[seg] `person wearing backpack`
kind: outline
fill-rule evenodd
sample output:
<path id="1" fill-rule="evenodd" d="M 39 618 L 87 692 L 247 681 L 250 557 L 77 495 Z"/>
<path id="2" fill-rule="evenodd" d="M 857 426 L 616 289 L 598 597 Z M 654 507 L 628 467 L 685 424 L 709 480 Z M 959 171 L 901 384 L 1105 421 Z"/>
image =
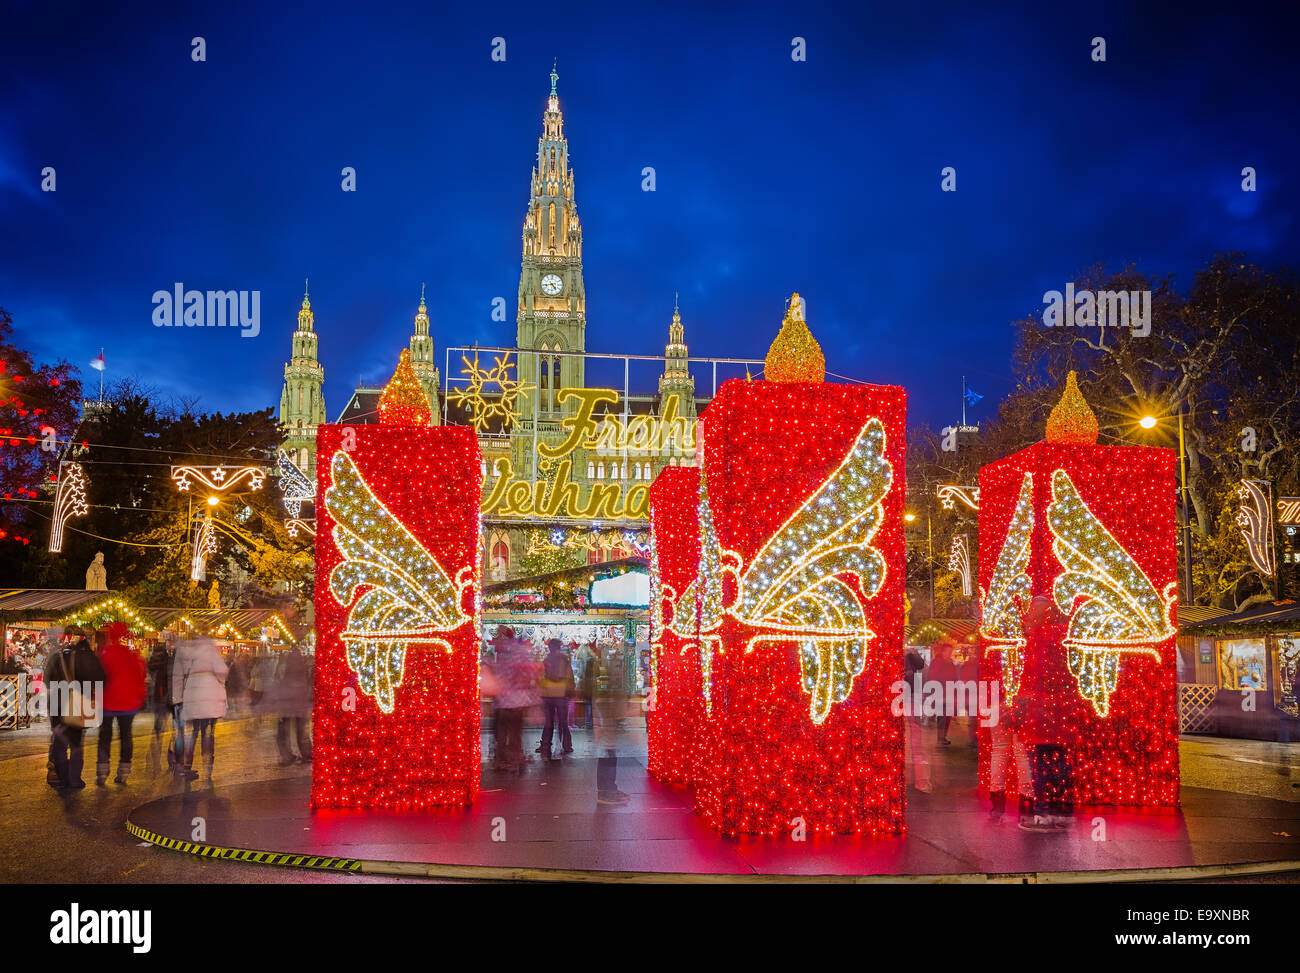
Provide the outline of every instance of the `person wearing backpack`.
<path id="1" fill-rule="evenodd" d="M 568 701 L 574 690 L 574 682 L 571 663 L 562 650 L 561 642 L 557 637 L 548 641 L 548 653 L 544 661 L 540 690 L 545 716 L 541 752 L 545 760 L 552 760 L 552 743 L 555 729 L 558 722 L 563 754 L 569 754 L 573 750 L 570 730 L 567 717 Z"/>
<path id="2" fill-rule="evenodd" d="M 105 675 L 104 669 L 85 637 L 60 650 L 55 644 L 47 662 L 44 681 L 50 702 L 50 716 L 52 735 L 49 759 L 52 766 L 47 779 L 51 786 L 62 789 L 83 789 L 86 785 L 82 780 L 84 731 L 88 723 L 92 723 L 96 695 L 102 692 Z M 66 706 L 69 712 L 60 712 Z"/>
<path id="3" fill-rule="evenodd" d="M 105 627 L 107 641 L 98 654 L 105 673 L 104 720 L 98 731 L 96 786 L 104 786 L 110 772 L 113 726 L 116 721 L 119 738 L 119 760 L 115 783 L 125 785 L 130 772 L 133 754 L 132 724 L 135 716 L 143 706 L 146 698 L 146 666 L 142 657 L 125 643 L 129 627 L 124 622 L 114 621 Z"/>

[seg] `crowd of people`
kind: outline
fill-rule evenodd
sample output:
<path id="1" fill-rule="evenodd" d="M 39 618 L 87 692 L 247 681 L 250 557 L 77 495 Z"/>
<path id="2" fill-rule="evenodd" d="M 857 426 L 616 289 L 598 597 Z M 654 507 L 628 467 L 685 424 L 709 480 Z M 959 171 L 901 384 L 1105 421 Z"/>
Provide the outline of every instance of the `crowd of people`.
<path id="1" fill-rule="evenodd" d="M 631 646 L 564 643 L 556 637 L 547 641 L 545 657 L 539 662 L 533 647 L 507 626 L 497 627 L 481 668 L 480 685 L 483 696 L 493 701 L 493 768 L 521 773 L 528 761 L 523 740 L 524 725 L 530 714 L 537 714 L 542 736 L 534 752 L 550 763 L 574 753 L 572 730 L 590 731 L 597 754 L 597 802 L 604 804 L 626 804 L 630 798 L 617 787 L 617 764 L 620 721 L 627 715 L 626 658 Z M 577 723 L 579 703 L 584 724 Z"/>
<path id="2" fill-rule="evenodd" d="M 145 654 L 132 644 L 126 624 L 114 621 L 97 631 L 50 629 L 37 641 L 17 643 L 8 651 L 4 669 L 39 678 L 52 732 L 46 781 L 57 790 L 79 790 L 87 785 L 82 778 L 86 731 L 96 729 L 95 785 L 128 784 L 134 760 L 134 722 L 142 712 L 153 716 L 147 768 L 151 777 L 165 771 L 180 781 L 211 780 L 215 764 L 216 724 L 228 716 L 270 717 L 276 721 L 276 743 L 281 765 L 311 762 L 312 663 L 296 646 L 253 654 L 204 637 L 180 640 L 154 640 Z M 118 740 L 116 772 L 112 763 L 114 737 Z"/>

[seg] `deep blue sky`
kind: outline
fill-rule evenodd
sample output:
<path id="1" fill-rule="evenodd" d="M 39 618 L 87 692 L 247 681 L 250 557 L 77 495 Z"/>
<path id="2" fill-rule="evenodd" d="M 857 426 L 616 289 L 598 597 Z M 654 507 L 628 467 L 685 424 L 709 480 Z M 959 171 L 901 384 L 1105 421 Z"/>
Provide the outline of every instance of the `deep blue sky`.
<path id="1" fill-rule="evenodd" d="M 109 379 L 137 374 L 172 394 L 197 394 L 209 411 L 277 406 L 304 276 L 310 276 L 331 421 L 358 380 L 385 380 L 407 340 L 422 280 L 428 282 L 438 356 L 446 344 L 513 344 L 522 216 L 554 56 L 584 226 L 589 350 L 660 354 L 677 289 L 692 354 L 763 357 L 791 290 L 801 291 L 832 372 L 909 388 L 913 417 L 939 426 L 957 414 L 961 375 L 988 397 L 971 414 L 978 420 L 1010 386 L 1011 322 L 1095 261 L 1188 279 L 1216 250 L 1241 249 L 1263 265 L 1295 264 L 1300 242 L 1295 22 L 1239 2 L 1192 14 L 1184 7 L 1040 4 L 977 14 L 931 4 L 819 7 L 789 2 L 745 13 L 708 5 L 537 3 L 511 9 L 487 2 L 442 10 L 434 3 L 261 4 L 71 5 L 9 2 L 0 25 L 0 304 L 13 312 L 19 339 L 41 358 L 63 357 L 83 367 L 105 347 Z M 220 329 L 154 329 L 150 296 L 178 280 L 191 287 L 261 290 L 262 334 L 254 340 Z M 940 168 L 957 167 L 958 192 L 940 193 Z M 1257 167 L 1259 192 L 1240 192 L 1242 166 Z M 58 192 L 39 192 L 40 169 L 57 167 Z M 359 192 L 340 191 L 342 166 L 357 167 Z M 1092 36 L 1107 38 L 1107 63 L 1089 60 Z M 490 321 L 492 297 L 508 299 L 508 322 Z M 641 192 L 641 168 L 657 168 L 658 192 Z M 190 61 L 192 36 L 207 38 L 207 62 Z M 507 38 L 507 62 L 489 60 L 493 36 Z M 794 35 L 807 38 L 807 62 L 790 59 Z"/>

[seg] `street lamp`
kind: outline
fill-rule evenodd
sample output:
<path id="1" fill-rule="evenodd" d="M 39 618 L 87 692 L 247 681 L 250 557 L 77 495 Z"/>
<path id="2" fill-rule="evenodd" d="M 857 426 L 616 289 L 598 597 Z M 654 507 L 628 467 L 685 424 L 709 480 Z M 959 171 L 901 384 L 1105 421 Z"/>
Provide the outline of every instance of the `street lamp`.
<path id="1" fill-rule="evenodd" d="M 210 506 L 216 506 L 219 502 L 219 498 L 215 495 L 211 495 L 207 497 L 207 504 Z"/>
<path id="2" fill-rule="evenodd" d="M 915 513 L 909 512 L 904 513 L 904 520 L 909 523 L 913 522 L 916 518 Z"/>
<path id="3" fill-rule="evenodd" d="M 1190 605 L 1194 600 L 1192 581 L 1191 542 L 1191 529 L 1188 509 L 1186 475 L 1186 455 L 1182 407 L 1181 403 L 1177 412 L 1178 426 L 1179 474 L 1179 491 L 1182 523 L 1179 530 L 1183 533 L 1183 589 L 1184 603 Z M 1157 417 L 1147 414 L 1138 419 L 1138 425 L 1146 431 L 1155 427 L 1158 421 Z"/>

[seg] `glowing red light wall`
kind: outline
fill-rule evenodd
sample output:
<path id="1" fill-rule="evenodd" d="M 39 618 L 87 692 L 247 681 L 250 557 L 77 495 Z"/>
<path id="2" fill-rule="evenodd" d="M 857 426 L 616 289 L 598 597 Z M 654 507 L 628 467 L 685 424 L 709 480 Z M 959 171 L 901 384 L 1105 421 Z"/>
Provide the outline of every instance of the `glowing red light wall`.
<path id="1" fill-rule="evenodd" d="M 463 427 L 320 426 L 318 432 L 318 471 L 315 603 L 316 639 L 312 805 L 321 807 L 416 809 L 470 804 L 478 794 L 480 775 L 480 716 L 478 682 L 478 625 L 472 620 L 445 634 L 453 650 L 430 644 L 411 644 L 407 650 L 404 675 L 391 713 L 382 712 L 373 698 L 360 689 L 340 638 L 348 620 L 348 606 L 338 604 L 329 588 L 330 573 L 342 558 L 332 536 L 334 523 L 323 499 L 332 482 L 331 459 L 346 441 L 358 470 L 378 498 L 440 564 L 449 578 L 468 565 L 475 573 L 473 587 L 462 594 L 462 609 L 473 620 L 479 593 L 481 469 L 479 445 L 473 429 Z"/>
<path id="2" fill-rule="evenodd" d="M 1155 644 L 1161 659 L 1128 652 L 1121 657 L 1116 691 L 1110 697 L 1108 714 L 1101 717 L 1083 696 L 1067 664 L 1063 640 L 1067 626 L 1061 618 L 1032 634 L 1026 648 L 1021 687 L 1027 694 L 1020 708 L 1026 741 L 1066 745 L 1074 772 L 1074 803 L 1173 807 L 1179 800 L 1177 678 L 1174 637 Z M 1054 581 L 1063 569 L 1053 551 L 1053 536 L 1048 519 L 1054 470 L 1065 470 L 1086 506 L 1139 566 L 1159 592 L 1176 580 L 1175 451 L 1148 447 L 1043 443 L 1036 444 L 982 469 L 980 476 L 979 546 L 979 584 L 987 591 L 1027 472 L 1033 474 L 1033 529 L 1028 573 L 1033 596 L 1052 597 Z M 1002 682 L 1002 653 L 989 653 L 984 642 L 979 669 L 981 679 Z M 989 786 L 990 733 L 981 726 L 979 767 L 981 787 Z M 1015 760 L 1009 760 L 1007 794 L 1017 789 Z"/>
<path id="3" fill-rule="evenodd" d="M 667 783 L 686 784 L 690 782 L 695 738 L 703 715 L 699 655 L 693 639 L 664 628 L 659 630 L 659 646 L 654 673 L 654 704 L 647 714 L 648 770 L 658 779 Z M 664 467 L 650 489 L 651 543 L 658 575 L 658 586 L 666 624 L 672 620 L 672 606 L 666 586 L 679 596 L 696 577 L 699 559 L 698 506 L 700 475 L 698 467 Z"/>
<path id="4" fill-rule="evenodd" d="M 810 833 L 896 833 L 904 828 L 904 763 L 901 719 L 890 714 L 890 687 L 900 676 L 903 629 L 904 575 L 903 508 L 906 392 L 900 387 L 885 386 L 728 381 L 700 418 L 708 489 L 719 545 L 737 552 L 746 564 L 841 464 L 870 418 L 879 417 L 886 431 L 885 457 L 893 468 L 892 486 L 883 498 L 883 521 L 872 542 L 884 558 L 886 573 L 879 593 L 864 602 L 868 624 L 876 637 L 868 643 L 864 672 L 856 676 L 848 699 L 835 704 L 821 725 L 810 718 L 810 697 L 803 688 L 796 642 L 758 642 L 748 653 L 744 648 L 754 632 L 730 616 L 722 624 L 722 652 L 713 660 L 711 712 L 701 723 L 695 764 L 696 810 L 724 833 L 788 834 L 799 817 Z M 724 605 L 735 601 L 735 586 L 729 577 L 724 585 Z"/>

